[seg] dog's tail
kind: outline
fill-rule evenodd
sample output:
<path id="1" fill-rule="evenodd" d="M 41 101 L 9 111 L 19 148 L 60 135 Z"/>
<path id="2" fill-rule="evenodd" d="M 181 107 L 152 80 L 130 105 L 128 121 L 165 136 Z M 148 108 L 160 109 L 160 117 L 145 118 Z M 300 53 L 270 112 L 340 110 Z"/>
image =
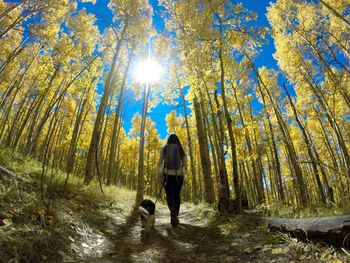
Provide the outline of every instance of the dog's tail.
<path id="1" fill-rule="evenodd" d="M 145 207 L 139 206 L 139 211 L 141 214 L 142 215 L 146 217 L 150 216 L 150 213 L 144 208 Z"/>

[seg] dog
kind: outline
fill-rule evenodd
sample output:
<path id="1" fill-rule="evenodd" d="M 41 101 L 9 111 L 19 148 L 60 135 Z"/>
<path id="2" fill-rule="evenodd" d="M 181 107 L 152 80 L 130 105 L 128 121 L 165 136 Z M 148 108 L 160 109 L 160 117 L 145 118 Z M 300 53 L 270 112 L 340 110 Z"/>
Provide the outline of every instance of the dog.
<path id="1" fill-rule="evenodd" d="M 149 233 L 151 228 L 154 228 L 155 220 L 155 203 L 152 201 L 148 199 L 146 199 L 142 201 L 139 207 L 139 210 L 141 218 L 141 222 L 142 228 L 145 228 L 147 233 Z"/>

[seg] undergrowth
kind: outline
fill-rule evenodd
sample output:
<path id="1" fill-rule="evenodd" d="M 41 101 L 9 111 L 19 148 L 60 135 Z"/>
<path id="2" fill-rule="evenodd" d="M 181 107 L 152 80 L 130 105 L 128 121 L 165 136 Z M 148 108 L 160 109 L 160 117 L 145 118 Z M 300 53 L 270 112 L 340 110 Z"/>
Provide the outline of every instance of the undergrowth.
<path id="1" fill-rule="evenodd" d="M 89 233 L 86 229 L 92 229 L 94 224 L 100 223 L 98 217 L 112 217 L 113 215 L 104 213 L 104 208 L 108 207 L 109 211 L 121 211 L 128 212 L 135 195 L 133 192 L 113 186 L 104 187 L 104 194 L 102 194 L 97 181 L 93 181 L 87 186 L 83 184 L 83 179 L 71 174 L 65 193 L 63 192 L 66 174 L 60 171 L 55 171 L 54 179 L 50 185 L 45 181 L 46 187 L 51 193 L 53 199 L 49 211 L 43 204 L 40 193 L 41 163 L 31 158 L 23 156 L 8 149 L 0 149 L 0 165 L 13 172 L 14 176 L 0 171 L 0 262 L 7 262 L 11 261 L 16 262 L 60 262 L 68 258 L 67 254 L 72 248 L 73 241 L 86 240 Z M 78 246 L 74 248 L 79 251 Z"/>
<path id="2" fill-rule="evenodd" d="M 332 203 L 328 203 L 327 205 L 319 204 L 311 204 L 307 206 L 303 207 L 296 207 L 292 205 L 284 204 L 280 204 L 276 202 L 262 205 L 256 208 L 266 211 L 267 216 L 275 216 L 293 218 L 319 217 L 326 216 L 332 216 L 339 215 L 350 214 L 350 202 L 348 202 L 350 197 L 344 195 L 344 198 L 336 204 Z"/>

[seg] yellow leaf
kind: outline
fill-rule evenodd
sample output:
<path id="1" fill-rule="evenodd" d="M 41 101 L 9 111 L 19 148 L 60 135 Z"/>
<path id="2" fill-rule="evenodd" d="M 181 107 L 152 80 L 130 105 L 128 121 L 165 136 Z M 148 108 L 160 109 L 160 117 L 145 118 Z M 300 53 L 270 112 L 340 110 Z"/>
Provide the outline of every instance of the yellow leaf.
<path id="1" fill-rule="evenodd" d="M 62 256 L 64 258 L 68 257 L 67 256 L 67 254 L 63 251 L 59 250 L 61 251 L 58 251 L 58 254 Z"/>
<path id="2" fill-rule="evenodd" d="M 47 216 L 47 222 L 50 226 L 51 225 L 54 223 L 54 219 L 53 216 Z"/>
<path id="3" fill-rule="evenodd" d="M 326 261 L 330 259 L 331 255 L 329 254 L 330 253 L 324 252 L 320 255 L 320 258 L 322 261 Z"/>
<path id="4" fill-rule="evenodd" d="M 2 221 L 4 224 L 5 225 L 1 227 L 5 228 L 9 228 L 12 224 L 13 226 L 13 222 L 11 218 L 7 219 L 3 219 Z"/>
<path id="5" fill-rule="evenodd" d="M 36 211 L 37 213 L 41 215 L 45 214 L 46 210 L 44 208 L 38 207 Z"/>
<path id="6" fill-rule="evenodd" d="M 283 248 L 279 247 L 277 248 L 275 248 L 271 250 L 271 253 L 275 255 L 280 254 L 284 253 L 283 252 Z"/>
<path id="7" fill-rule="evenodd" d="M 81 245 L 85 248 L 89 248 L 91 246 L 87 245 L 84 241 Z"/>

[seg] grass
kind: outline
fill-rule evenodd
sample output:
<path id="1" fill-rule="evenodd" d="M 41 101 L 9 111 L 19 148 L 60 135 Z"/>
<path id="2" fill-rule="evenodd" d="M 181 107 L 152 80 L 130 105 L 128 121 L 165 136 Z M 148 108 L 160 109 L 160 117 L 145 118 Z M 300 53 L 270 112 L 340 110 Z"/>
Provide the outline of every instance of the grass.
<path id="1" fill-rule="evenodd" d="M 15 173 L 15 177 L 0 172 L 0 261 L 28 262 L 57 261 L 57 254 L 64 260 L 72 249 L 73 240 L 77 244 L 81 241 L 88 240 L 92 233 L 96 232 L 97 225 L 108 221 L 100 218 L 113 218 L 113 211 L 128 213 L 132 207 L 135 193 L 113 186 L 104 186 L 104 194 L 102 194 L 97 181 L 93 181 L 87 186 L 83 184 L 83 179 L 73 175 L 70 176 L 65 195 L 62 194 L 66 175 L 60 171 L 56 171 L 52 184 L 45 188 L 51 192 L 53 200 L 49 211 L 45 208 L 40 195 L 40 189 L 41 163 L 28 157 L 23 156 L 8 149 L 0 149 L 0 165 Z"/>
<path id="2" fill-rule="evenodd" d="M 301 208 L 301 207 L 297 208 L 291 205 L 283 204 L 282 205 L 275 202 L 265 205 L 259 207 L 257 208 L 262 210 L 267 211 L 268 216 L 279 217 L 298 218 L 315 217 L 332 216 L 339 215 L 350 214 L 350 206 L 349 197 L 344 197 L 343 201 L 341 201 L 336 204 L 330 204 L 326 205 L 318 204 L 311 204 L 307 206 Z"/>
<path id="3" fill-rule="evenodd" d="M 101 193 L 99 185 L 97 180 L 93 180 L 89 185 L 85 185 L 82 178 L 74 175 L 70 175 L 67 187 L 67 193 L 71 193 L 77 195 L 83 195 L 88 200 L 94 201 L 98 200 L 102 203 L 108 203 L 120 201 L 124 199 L 129 199 L 134 196 L 134 192 L 114 186 L 103 186 L 104 193 Z M 0 165 L 7 168 L 11 171 L 13 171 L 23 179 L 27 179 L 31 178 L 37 181 L 40 177 L 42 169 L 41 163 L 32 158 L 23 156 L 8 149 L 0 149 Z M 55 175 L 53 183 L 51 187 L 51 191 L 63 191 L 66 175 L 66 174 L 58 170 Z"/>
<path id="4" fill-rule="evenodd" d="M 275 248 L 271 249 L 273 254 L 285 253 L 289 254 L 300 261 L 311 262 L 331 262 L 335 263 L 344 262 L 348 262 L 349 256 L 350 255 L 346 255 L 346 249 L 336 249 L 335 247 L 327 245 L 328 244 L 309 242 L 302 242 L 297 239 L 292 237 L 288 234 L 283 233 L 275 234 L 275 241 L 274 239 Z"/>

